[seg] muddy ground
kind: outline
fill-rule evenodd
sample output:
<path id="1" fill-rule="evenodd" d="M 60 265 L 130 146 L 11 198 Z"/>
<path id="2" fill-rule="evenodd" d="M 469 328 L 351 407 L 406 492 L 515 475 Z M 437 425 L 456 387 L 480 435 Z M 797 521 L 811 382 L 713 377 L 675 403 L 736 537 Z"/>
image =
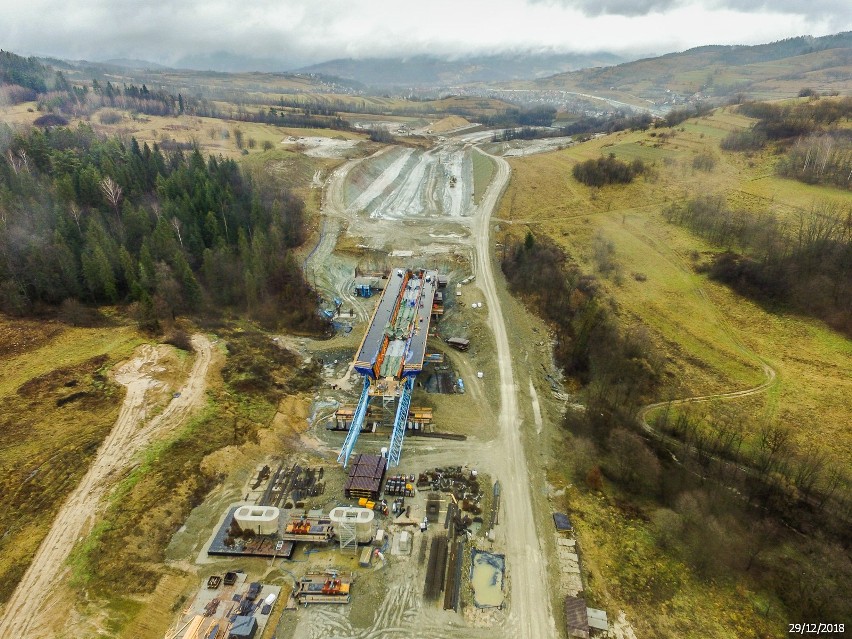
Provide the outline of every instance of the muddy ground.
<path id="1" fill-rule="evenodd" d="M 195 361 L 186 381 L 161 413 L 152 419 L 145 421 L 152 406 L 151 397 L 162 384 L 155 376 L 163 370 L 158 363 L 167 347 L 143 345 L 135 357 L 118 368 L 115 379 L 128 389 L 123 405 L 114 427 L 101 446 L 94 461 L 80 483 L 59 511 L 49 532 L 8 604 L 0 623 L 0 636 L 33 637 L 51 636 L 53 632 L 50 615 L 40 613 L 50 607 L 53 587 L 67 571 L 65 563 L 77 539 L 88 533 L 103 499 L 111 485 L 109 479 L 126 471 L 135 456 L 154 440 L 173 430 L 202 405 L 205 398 L 206 376 L 213 353 L 212 344 L 206 336 L 199 334 L 192 338 L 196 356 Z"/>
<path id="2" fill-rule="evenodd" d="M 427 150 L 390 145 L 369 156 L 342 160 L 359 149 L 324 142 L 312 148 L 335 154 L 343 162 L 327 175 L 316 173 L 313 186 L 322 189 L 321 221 L 313 247 L 303 256 L 306 274 L 323 298 L 323 308 L 334 308 L 333 299 L 341 301 L 336 336 L 326 341 L 283 335 L 271 338 L 310 361 L 322 360 L 322 385 L 312 396 L 285 398 L 273 422 L 255 444 L 220 451 L 204 460 L 205 467 L 228 478 L 194 511 L 166 551 L 171 572 L 152 597 L 178 612 L 201 578 L 233 569 L 244 569 L 251 577 L 282 586 L 286 598 L 294 579 L 310 569 L 353 570 L 357 575 L 350 606 L 318 607 L 282 612 L 280 603 L 265 638 L 349 637 L 354 638 L 559 637 L 554 614 L 564 593 L 549 587 L 549 566 L 558 564 L 544 466 L 560 436 L 558 424 L 563 404 L 548 382 L 554 375 L 546 329 L 510 297 L 499 282 L 489 219 L 509 177 L 508 165 L 497 157 L 494 180 L 478 205 L 473 202 L 472 144 L 466 140 L 443 138 Z M 228 506 L 246 498 L 246 485 L 258 463 L 298 463 L 326 468 L 327 491 L 306 506 L 326 509 L 348 502 L 341 491 L 346 472 L 335 463 L 344 434 L 325 428 L 338 405 L 356 403 L 361 381 L 350 365 L 378 299 L 355 297 L 353 287 L 355 274 L 416 266 L 436 268 L 451 279 L 445 293 L 445 311 L 427 350 L 444 353 L 450 376 L 464 379 L 465 393 L 432 393 L 418 385 L 411 405 L 433 408 L 434 430 L 466 437 L 463 441 L 406 436 L 400 468 L 389 471 L 416 474 L 440 466 L 463 466 L 500 481 L 503 490 L 500 519 L 492 542 L 478 529 L 467 544 L 459 612 L 444 611 L 441 603 L 424 600 L 425 567 L 419 560 L 421 543 L 445 532 L 442 526 L 434 526 L 423 536 L 416 532 L 411 556 L 385 553 L 385 562 L 361 569 L 356 558 L 341 555 L 337 549 L 298 549 L 291 560 L 207 558 L 204 547 Z M 505 598 L 501 609 L 475 608 L 467 577 L 472 546 L 506 555 Z M 361 436 L 354 452 L 376 453 L 389 442 L 388 430 Z M 448 348 L 443 340 L 452 335 L 471 339 L 471 349 L 463 354 Z M 384 519 L 379 525 L 394 533 L 398 527 Z M 63 552 L 46 560 L 61 566 Z M 202 391 L 193 387 L 184 396 L 196 397 Z M 84 506 L 77 517 L 85 519 L 90 508 Z M 137 623 L 133 627 L 149 633 L 148 625 Z M 312 151 L 306 138 L 301 151 Z"/>
<path id="3" fill-rule="evenodd" d="M 351 291 L 356 272 L 411 266 L 436 267 L 451 277 L 445 295 L 447 310 L 436 327 L 440 337 L 463 336 L 472 340 L 471 350 L 460 354 L 435 341 L 428 351 L 444 351 L 448 364 L 465 383 L 465 394 L 435 394 L 416 387 L 411 405 L 433 407 L 435 430 L 467 436 L 466 442 L 406 436 L 400 470 L 413 474 L 434 466 L 455 465 L 474 467 L 500 480 L 505 492 L 502 517 L 494 543 L 485 547 L 507 554 L 506 602 L 502 610 L 478 610 L 473 606 L 466 571 L 462 610 L 456 614 L 423 599 L 424 568 L 413 557 L 388 557 L 386 565 L 359 570 L 351 607 L 316 607 L 283 614 L 276 637 L 465 637 L 554 636 L 558 632 L 551 610 L 560 596 L 546 587 L 547 557 L 555 552 L 546 491 L 532 488 L 545 485 L 542 466 L 538 461 L 553 433 L 553 403 L 545 376 L 551 373 L 548 341 L 543 330 L 495 284 L 488 218 L 508 177 L 508 166 L 501 161 L 492 186 L 479 206 L 473 204 L 472 145 L 463 139 L 444 139 L 428 150 L 389 146 L 369 157 L 348 161 L 332 173 L 324 186 L 322 230 L 315 249 L 305 262 L 308 275 L 325 296 L 343 300 L 341 323 L 353 328 L 325 342 L 290 341 L 305 357 L 323 359 L 325 384 L 315 398 L 305 437 L 319 451 L 334 456 L 345 435 L 324 427 L 339 403 L 355 403 L 360 382 L 350 363 L 377 300 L 356 298 Z M 360 437 L 355 451 L 376 453 L 388 443 L 388 431 Z M 334 551 L 331 562 L 348 564 Z M 475 274 L 477 278 L 456 288 L 456 284 Z"/>

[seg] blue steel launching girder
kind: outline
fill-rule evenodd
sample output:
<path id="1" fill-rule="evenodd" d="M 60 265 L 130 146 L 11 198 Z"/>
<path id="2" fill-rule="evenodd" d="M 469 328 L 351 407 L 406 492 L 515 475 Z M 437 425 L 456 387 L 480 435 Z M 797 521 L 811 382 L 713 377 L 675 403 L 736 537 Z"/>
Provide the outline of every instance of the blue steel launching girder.
<path id="1" fill-rule="evenodd" d="M 350 425 L 348 433 L 337 459 L 338 463 L 342 463 L 345 468 L 362 428 L 365 419 L 370 398 L 369 394 L 370 382 L 369 378 L 365 376 L 363 390 L 357 407 Z"/>
<path id="2" fill-rule="evenodd" d="M 411 399 L 411 395 L 414 385 L 414 376 L 409 376 L 406 379 L 400 396 L 388 453 L 388 467 L 394 466 L 398 466 L 400 460 L 403 442 L 406 430 Z"/>

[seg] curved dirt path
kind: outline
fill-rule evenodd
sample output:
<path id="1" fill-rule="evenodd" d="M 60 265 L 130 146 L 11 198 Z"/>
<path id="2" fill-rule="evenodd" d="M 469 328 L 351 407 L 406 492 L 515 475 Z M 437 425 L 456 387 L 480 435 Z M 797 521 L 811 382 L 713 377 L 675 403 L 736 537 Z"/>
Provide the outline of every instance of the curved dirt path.
<path id="1" fill-rule="evenodd" d="M 762 369 L 766 377 L 764 382 L 756 386 L 745 389 L 719 393 L 689 397 L 653 403 L 642 407 L 638 413 L 638 417 L 643 428 L 647 431 L 654 434 L 658 434 L 658 431 L 648 424 L 646 420 L 647 414 L 656 408 L 704 402 L 719 399 L 728 399 L 745 397 L 765 391 L 775 383 L 777 376 L 776 370 L 766 363 L 761 360 Z"/>
<path id="2" fill-rule="evenodd" d="M 775 384 L 777 377 L 777 371 L 757 355 L 752 354 L 760 363 L 766 378 L 764 382 L 756 386 L 750 388 L 719 393 L 689 397 L 653 403 L 642 407 L 637 414 L 637 421 L 645 432 L 654 437 L 671 445 L 680 446 L 686 446 L 691 449 L 695 448 L 691 445 L 677 437 L 666 434 L 655 428 L 647 421 L 648 416 L 653 410 L 666 406 L 674 406 L 711 401 L 745 397 L 757 394 L 765 391 Z M 734 466 L 740 471 L 749 474 L 754 474 L 754 470 L 747 466 L 741 466 L 737 463 L 721 458 L 714 454 L 708 454 L 705 450 L 703 454 L 707 455 L 715 461 Z"/>
<path id="3" fill-rule="evenodd" d="M 159 356 L 157 348 L 151 345 L 141 347 L 136 357 L 123 365 L 116 371 L 116 380 L 128 389 L 116 423 L 102 444 L 89 470 L 60 509 L 47 536 L 40 546 L 33 560 L 5 608 L 0 624 L 0 637 L 36 639 L 48 635 L 50 624 L 40 623 L 39 615 L 49 607 L 51 590 L 68 571 L 65 562 L 78 539 L 88 532 L 103 500 L 117 477 L 132 463 L 135 456 L 155 438 L 167 434 L 180 424 L 205 401 L 206 378 L 212 355 L 212 346 L 208 338 L 199 334 L 192 337 L 196 358 L 189 376 L 177 397 L 173 398 L 163 412 L 145 423 L 148 416 L 147 392 L 159 384 L 151 376 L 152 368 L 157 365 Z"/>
<path id="4" fill-rule="evenodd" d="M 640 425 L 647 433 L 659 437 L 665 437 L 682 444 L 681 440 L 664 435 L 647 422 L 647 416 L 651 411 L 664 406 L 675 406 L 717 400 L 732 399 L 746 397 L 766 391 L 777 382 L 777 371 L 761 356 L 743 343 L 722 315 L 701 286 L 695 285 L 692 292 L 703 301 L 708 311 L 734 345 L 740 352 L 760 365 L 765 377 L 763 382 L 753 387 L 720 393 L 707 394 L 653 403 L 642 407 L 636 415 Z M 677 250 L 660 242 L 645 232 L 639 231 L 645 242 L 655 250 L 676 269 L 686 272 L 689 268 L 684 266 L 686 260 Z"/>
<path id="5" fill-rule="evenodd" d="M 552 612 L 546 567 L 533 515 L 529 485 L 529 473 L 520 434 L 521 417 L 518 408 L 518 396 L 506 326 L 496 288 L 490 252 L 490 218 L 508 182 L 510 171 L 508 163 L 501 158 L 492 155 L 497 167 L 496 173 L 475 213 L 473 224 L 477 282 L 484 293 L 489 310 L 488 320 L 495 339 L 499 373 L 500 398 L 498 455 L 504 460 L 500 474 L 508 564 L 511 586 L 509 619 L 513 632 L 507 633 L 522 639 L 539 639 L 558 636 Z"/>

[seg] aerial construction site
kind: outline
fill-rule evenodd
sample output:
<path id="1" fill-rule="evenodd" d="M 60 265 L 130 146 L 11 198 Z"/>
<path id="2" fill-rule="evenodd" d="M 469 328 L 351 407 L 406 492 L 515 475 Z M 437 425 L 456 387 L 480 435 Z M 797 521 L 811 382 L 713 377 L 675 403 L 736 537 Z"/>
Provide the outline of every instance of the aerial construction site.
<path id="1" fill-rule="evenodd" d="M 430 171 L 437 189 L 456 196 L 454 185 L 471 179 L 464 172 L 475 149 L 462 137 L 441 142 L 418 162 L 394 148 L 347 162 L 330 174 L 324 188 L 320 239 L 304 264 L 337 330 L 330 342 L 287 338 L 287 347 L 320 364 L 324 383 L 308 409 L 292 451 L 274 452 L 257 461 L 242 487 L 221 498 L 219 515 L 195 561 L 209 574 L 242 568 L 255 580 L 266 574 L 282 574 L 280 598 L 271 614 L 264 637 L 301 638 L 328 636 L 372 638 L 553 637 L 559 632 L 551 609 L 563 606 L 563 597 L 582 595 L 578 553 L 570 530 L 556 530 L 549 519 L 535 520 L 519 425 L 541 423 L 521 411 L 504 320 L 493 279 L 488 218 L 508 176 L 505 162 L 493 157 L 497 173 L 478 205 L 465 198 L 450 211 L 413 180 L 424 159 L 458 158 L 452 172 Z M 339 243 L 358 243 L 358 253 L 338 253 Z M 546 563 L 543 552 L 548 548 L 561 559 Z M 400 207 L 386 210 L 380 203 L 394 200 Z M 416 206 L 402 205 L 406 197 L 421 203 Z M 172 630 L 190 620 L 190 610 Z"/>
<path id="2" fill-rule="evenodd" d="M 500 158 L 484 155 L 462 136 L 436 140 L 428 151 L 388 146 L 340 164 L 322 180 L 322 204 L 316 244 L 304 257 L 304 269 L 336 331 L 327 341 L 281 334 L 264 338 L 302 359 L 303 371 L 319 371 L 310 392 L 285 399 L 259 442 L 232 457 L 228 448 L 206 460 L 223 481 L 173 534 L 166 561 L 190 569 L 191 580 L 160 613 L 151 617 L 144 628 L 168 628 L 165 639 L 300 638 L 320 637 L 457 639 L 463 637 L 553 637 L 557 632 L 552 609 L 566 596 L 580 594 L 578 559 L 570 532 L 556 531 L 548 518 L 535 518 L 532 505 L 531 482 L 521 438 L 521 425 L 541 427 L 541 417 L 519 401 L 527 380 L 516 382 L 505 322 L 493 274 L 488 220 L 508 179 L 508 165 Z M 185 386 L 177 389 L 163 415 L 189 415 L 204 396 L 204 382 L 214 349 L 210 339 L 196 338 L 199 357 Z M 478 154 L 494 165 L 494 176 L 477 203 L 472 194 L 472 158 Z M 144 392 L 145 367 L 157 364 L 151 353 L 148 361 L 128 364 L 128 383 L 140 382 L 137 398 Z M 555 556 L 559 547 L 564 563 L 545 561 L 545 551 Z M 35 628 L 31 623 L 12 622 L 15 630 Z M 50 557 L 61 564 L 60 544 Z"/>

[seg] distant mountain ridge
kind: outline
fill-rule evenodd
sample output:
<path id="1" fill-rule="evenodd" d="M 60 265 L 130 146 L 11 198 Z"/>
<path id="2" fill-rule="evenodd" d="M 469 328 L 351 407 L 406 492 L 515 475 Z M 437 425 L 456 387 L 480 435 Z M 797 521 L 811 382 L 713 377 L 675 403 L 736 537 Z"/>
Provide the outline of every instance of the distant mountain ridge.
<path id="1" fill-rule="evenodd" d="M 592 53 L 541 54 L 531 53 L 510 53 L 452 58 L 424 55 L 399 58 L 337 59 L 297 69 L 298 73 L 313 73 L 353 80 L 365 85 L 379 88 L 388 87 L 417 87 L 421 88 L 479 83 L 491 83 L 543 77 L 557 73 L 589 67 L 613 65 L 625 61 L 624 57 L 605 52 Z"/>
<path id="2" fill-rule="evenodd" d="M 166 70 L 170 68 L 168 66 L 145 60 L 121 58 L 104 60 L 102 64 L 113 66 L 134 69 Z"/>
<path id="3" fill-rule="evenodd" d="M 731 46 L 716 45 L 704 46 L 651 58 L 640 59 L 604 68 L 585 69 L 558 74 L 526 83 L 527 88 L 588 92 L 604 92 L 612 97 L 629 96 L 646 101 L 657 101 L 663 92 L 686 94 L 702 93 L 708 96 L 725 96 L 740 92 L 750 93 L 758 97 L 779 97 L 806 86 L 825 91 L 852 91 L 852 31 L 820 37 L 802 36 L 754 46 L 737 45 Z"/>

